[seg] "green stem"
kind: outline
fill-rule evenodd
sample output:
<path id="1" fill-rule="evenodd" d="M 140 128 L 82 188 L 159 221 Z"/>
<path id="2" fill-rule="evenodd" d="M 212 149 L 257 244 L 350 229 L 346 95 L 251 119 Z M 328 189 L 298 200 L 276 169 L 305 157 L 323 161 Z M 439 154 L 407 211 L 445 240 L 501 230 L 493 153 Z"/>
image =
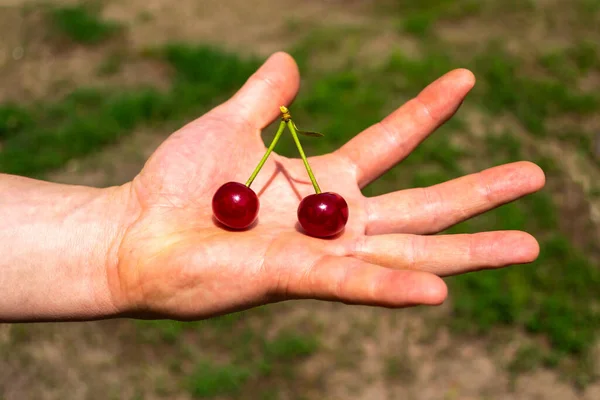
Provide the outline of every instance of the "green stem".
<path id="1" fill-rule="evenodd" d="M 294 140 L 298 149 L 313 186 L 315 191 L 318 194 L 322 192 L 317 182 L 308 162 L 300 142 L 294 124 L 290 118 L 287 122 L 288 128 L 292 134 Z"/>
<path id="2" fill-rule="evenodd" d="M 245 185 L 249 188 L 252 183 L 265 163 L 271 153 L 275 147 L 285 128 L 285 122 L 282 121 L 275 136 L 266 152 L 248 180 Z"/>

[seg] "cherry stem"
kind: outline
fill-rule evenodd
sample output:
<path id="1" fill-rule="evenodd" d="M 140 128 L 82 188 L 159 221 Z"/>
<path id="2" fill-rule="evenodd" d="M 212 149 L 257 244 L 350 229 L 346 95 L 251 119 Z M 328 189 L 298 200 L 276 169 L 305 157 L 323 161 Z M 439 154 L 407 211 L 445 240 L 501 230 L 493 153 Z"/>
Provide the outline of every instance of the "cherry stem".
<path id="1" fill-rule="evenodd" d="M 245 185 L 249 188 L 252 183 L 265 163 L 271 153 L 275 147 L 284 130 L 286 125 L 284 121 L 282 121 L 275 136 L 266 152 L 248 180 Z"/>
<path id="2" fill-rule="evenodd" d="M 293 122 L 291 118 L 287 118 L 287 125 L 292 135 L 297 147 L 306 169 L 315 191 L 317 194 L 321 194 L 321 190 L 312 171 L 304 152 L 302 147 L 295 127 Z"/>

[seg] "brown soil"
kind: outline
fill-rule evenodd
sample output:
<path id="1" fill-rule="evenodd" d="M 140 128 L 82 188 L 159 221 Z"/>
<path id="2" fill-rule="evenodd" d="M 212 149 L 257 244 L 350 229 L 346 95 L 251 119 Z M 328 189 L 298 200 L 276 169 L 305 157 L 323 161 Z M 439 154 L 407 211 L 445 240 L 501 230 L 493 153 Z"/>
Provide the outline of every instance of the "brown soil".
<path id="1" fill-rule="evenodd" d="M 167 81 L 167 71 L 159 64 L 136 56 L 137 52 L 131 45 L 128 36 L 124 34 L 101 45 L 85 47 L 56 36 L 49 28 L 45 8 L 2 7 L 0 14 L 0 35 L 3 39 L 0 43 L 0 85 L 3 89 L 0 93 L 0 102 L 13 101 L 25 102 L 42 98 L 59 97 L 78 87 L 128 87 L 144 85 L 163 87 Z M 113 74 L 103 75 L 100 71 L 103 63 L 110 57 L 121 57 L 127 55 L 122 62 L 122 67 Z"/>

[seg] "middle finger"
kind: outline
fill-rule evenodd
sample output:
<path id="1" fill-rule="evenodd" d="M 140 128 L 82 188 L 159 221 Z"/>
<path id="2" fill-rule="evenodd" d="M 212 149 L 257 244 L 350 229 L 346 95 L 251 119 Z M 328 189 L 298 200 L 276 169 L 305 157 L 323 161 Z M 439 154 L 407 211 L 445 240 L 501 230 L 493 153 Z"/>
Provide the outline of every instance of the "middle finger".
<path id="1" fill-rule="evenodd" d="M 404 190 L 367 199 L 369 217 L 366 230 L 367 234 L 405 233 L 422 234 L 436 233 L 467 219 L 536 191 L 544 186 L 545 180 L 543 171 L 535 164 L 528 162 L 517 162 L 492 168 L 430 187 Z"/>

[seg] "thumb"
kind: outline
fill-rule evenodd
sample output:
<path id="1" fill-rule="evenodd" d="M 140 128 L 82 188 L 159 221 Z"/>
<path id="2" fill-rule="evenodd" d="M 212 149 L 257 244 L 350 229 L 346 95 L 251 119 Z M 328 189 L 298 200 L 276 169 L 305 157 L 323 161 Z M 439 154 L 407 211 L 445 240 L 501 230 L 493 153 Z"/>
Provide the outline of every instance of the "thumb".
<path id="1" fill-rule="evenodd" d="M 278 52 L 269 57 L 267 61 L 254 73 L 234 96 L 220 107 L 222 112 L 238 115 L 254 128 L 260 130 L 269 124 L 280 114 L 279 107 L 283 105 L 288 105 L 292 102 L 298 91 L 300 82 L 299 70 L 294 60 L 288 53 Z"/>

